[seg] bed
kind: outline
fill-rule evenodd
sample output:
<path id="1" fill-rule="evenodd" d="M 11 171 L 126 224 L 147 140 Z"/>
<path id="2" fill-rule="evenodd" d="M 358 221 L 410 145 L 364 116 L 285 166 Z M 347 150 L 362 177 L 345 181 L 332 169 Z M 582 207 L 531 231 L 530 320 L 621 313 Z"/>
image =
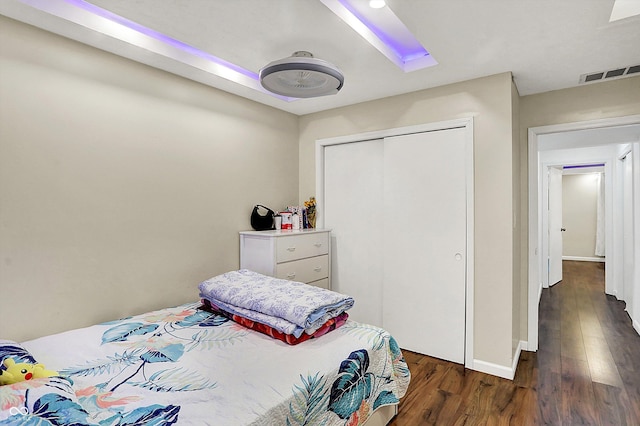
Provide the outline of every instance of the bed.
<path id="1" fill-rule="evenodd" d="M 224 315 L 204 308 L 201 301 L 191 303 L 45 337 L 21 343 L 0 341 L 0 355 L 10 355 L 17 361 L 42 363 L 48 370 L 55 370 L 60 376 L 46 377 L 0 386 L 0 424 L 171 425 L 333 425 L 386 424 L 393 415 L 408 386 L 410 373 L 396 340 L 383 329 L 349 320 L 337 328 L 321 336 L 293 345 L 241 325 Z"/>

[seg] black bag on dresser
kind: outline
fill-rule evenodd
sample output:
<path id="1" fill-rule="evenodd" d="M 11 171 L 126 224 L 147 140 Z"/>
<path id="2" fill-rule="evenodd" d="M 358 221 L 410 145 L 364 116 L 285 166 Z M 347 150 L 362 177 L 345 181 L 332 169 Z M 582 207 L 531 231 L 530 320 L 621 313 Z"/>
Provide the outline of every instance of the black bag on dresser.
<path id="1" fill-rule="evenodd" d="M 274 218 L 275 214 L 274 211 L 262 205 L 256 205 L 253 209 L 250 220 L 252 228 L 257 231 L 269 230 L 274 229 Z M 259 208 L 266 210 L 266 214 L 260 215 Z"/>

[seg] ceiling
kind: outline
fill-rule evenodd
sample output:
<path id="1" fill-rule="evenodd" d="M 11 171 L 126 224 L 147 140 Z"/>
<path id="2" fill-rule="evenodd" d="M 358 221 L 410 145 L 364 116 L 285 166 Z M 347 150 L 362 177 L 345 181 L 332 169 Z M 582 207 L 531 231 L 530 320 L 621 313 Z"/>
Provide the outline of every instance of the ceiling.
<path id="1" fill-rule="evenodd" d="M 289 56 L 296 51 L 305 50 L 336 65 L 345 75 L 344 87 L 338 94 L 310 99 L 286 100 L 212 74 L 202 67 L 133 45 L 114 36 L 100 34 L 82 22 L 82 13 L 71 10 L 83 0 L 1 0 L 0 13 L 47 30 L 294 114 L 301 115 L 510 71 L 520 94 L 527 95 L 578 86 L 581 75 L 640 64 L 640 14 L 610 22 L 615 0 L 387 0 L 387 5 L 438 62 L 435 66 L 409 72 L 404 72 L 335 14 L 321 0 L 90 0 L 91 3 L 206 54 L 213 55 L 256 73 L 269 62 Z M 79 20 L 55 16 L 55 10 L 43 11 L 56 5 L 70 10 L 72 16 L 80 16 Z"/>

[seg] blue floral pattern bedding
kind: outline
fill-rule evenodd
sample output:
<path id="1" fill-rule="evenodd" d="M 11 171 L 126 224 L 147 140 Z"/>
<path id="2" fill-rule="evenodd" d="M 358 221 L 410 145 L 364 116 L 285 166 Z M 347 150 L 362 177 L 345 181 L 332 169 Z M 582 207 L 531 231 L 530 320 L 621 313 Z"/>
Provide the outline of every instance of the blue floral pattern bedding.
<path id="1" fill-rule="evenodd" d="M 362 424 L 378 407 L 397 403 L 405 393 L 410 379 L 410 373 L 396 342 L 385 330 L 352 321 L 320 338 L 307 341 L 294 347 L 243 327 L 222 316 L 198 309 L 197 302 L 25 342 L 23 346 L 39 362 L 60 373 L 61 377 L 38 379 L 0 387 L 0 424 L 23 425 L 46 425 L 79 424 L 111 426 L 120 425 L 353 425 Z"/>

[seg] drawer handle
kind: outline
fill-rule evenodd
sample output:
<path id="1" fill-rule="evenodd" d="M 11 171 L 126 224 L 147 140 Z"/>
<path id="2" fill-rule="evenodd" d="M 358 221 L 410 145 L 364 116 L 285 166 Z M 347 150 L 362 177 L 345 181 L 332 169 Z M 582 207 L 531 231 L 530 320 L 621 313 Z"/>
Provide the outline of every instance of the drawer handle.
<path id="1" fill-rule="evenodd" d="M 294 247 L 289 247 L 288 246 L 287 251 L 292 252 L 294 252 L 296 249 L 295 245 Z"/>
<path id="2" fill-rule="evenodd" d="M 319 272 L 323 269 L 320 267 L 314 267 L 313 271 L 314 270 L 315 272 Z"/>
<path id="3" fill-rule="evenodd" d="M 315 243 L 314 246 L 318 248 L 320 248 L 322 245 L 322 243 Z"/>
<path id="4" fill-rule="evenodd" d="M 290 279 L 291 279 L 295 278 L 296 274 L 297 273 L 289 273 L 288 275 L 287 273 L 287 278 Z"/>

